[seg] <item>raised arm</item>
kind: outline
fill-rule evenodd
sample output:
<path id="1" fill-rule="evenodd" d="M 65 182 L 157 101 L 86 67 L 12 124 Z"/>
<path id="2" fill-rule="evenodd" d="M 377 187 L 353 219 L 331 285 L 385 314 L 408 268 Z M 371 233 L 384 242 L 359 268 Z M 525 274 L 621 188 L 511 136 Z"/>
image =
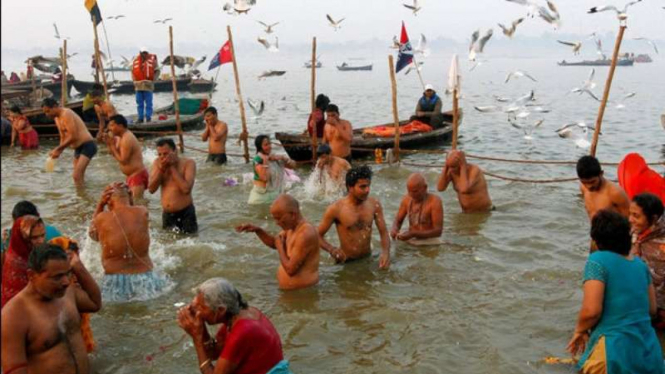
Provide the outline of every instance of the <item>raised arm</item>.
<path id="1" fill-rule="evenodd" d="M 26 345 L 28 329 L 26 319 L 19 315 L 19 311 L 14 308 L 5 306 L 2 310 L 1 321 L 1 359 L 2 371 L 5 373 L 11 372 L 13 374 L 27 374 L 27 362 Z"/>
<path id="2" fill-rule="evenodd" d="M 187 160 L 185 166 L 184 171 L 184 175 L 181 175 L 176 169 L 175 165 L 172 165 L 171 175 L 178 188 L 183 194 L 187 194 L 191 193 L 195 180 L 196 166 L 193 160 Z"/>
<path id="3" fill-rule="evenodd" d="M 390 235 L 393 240 L 397 237 L 402 226 L 404 220 L 408 212 L 408 202 L 407 204 L 408 197 L 404 197 L 401 202 L 397 213 L 394 220 Z"/>
<path id="4" fill-rule="evenodd" d="M 154 194 L 162 183 L 163 171 L 160 164 L 159 159 L 155 159 L 151 168 L 150 172 L 148 189 L 151 194 Z"/>
<path id="5" fill-rule="evenodd" d="M 452 179 L 451 170 L 447 165 L 444 165 L 444 167 L 438 179 L 437 184 L 437 190 L 440 191 L 445 191 L 447 188 Z"/>
<path id="6" fill-rule="evenodd" d="M 287 254 L 285 235 L 281 234 L 277 236 L 276 245 L 280 260 L 281 265 L 289 276 L 294 276 L 300 269 L 304 261 L 311 252 L 319 250 L 318 237 L 318 233 L 313 227 L 309 227 L 309 229 L 297 237 L 295 239 L 290 249 L 291 255 Z"/>
<path id="7" fill-rule="evenodd" d="M 93 313 L 99 311 L 102 305 L 102 301 L 101 292 L 96 282 L 80 260 L 78 253 L 72 251 L 70 255 L 71 259 L 72 271 L 75 276 L 80 287 L 75 286 L 76 305 L 80 313 Z"/>
<path id="8" fill-rule="evenodd" d="M 222 128 L 220 131 L 216 131 L 213 125 L 210 129 L 211 131 L 211 135 L 215 141 L 219 141 L 226 137 L 228 133 L 228 126 L 224 123 L 222 121 Z"/>
<path id="9" fill-rule="evenodd" d="M 458 192 L 463 194 L 468 193 L 473 190 L 473 187 L 479 182 L 480 178 L 480 168 L 474 165 L 465 164 L 460 167 L 460 173 L 459 184 L 460 185 L 456 186 Z"/>
<path id="10" fill-rule="evenodd" d="M 377 199 L 376 204 L 376 208 L 374 216 L 375 223 L 380 235 L 382 250 L 379 260 L 379 267 L 383 269 L 387 269 L 390 265 L 390 247 L 391 243 L 389 235 L 387 230 L 382 207 L 379 201 Z"/>
<path id="11" fill-rule="evenodd" d="M 211 131 L 211 127 L 206 121 L 205 124 L 205 130 L 201 135 L 201 140 L 205 142 L 208 141 Z"/>

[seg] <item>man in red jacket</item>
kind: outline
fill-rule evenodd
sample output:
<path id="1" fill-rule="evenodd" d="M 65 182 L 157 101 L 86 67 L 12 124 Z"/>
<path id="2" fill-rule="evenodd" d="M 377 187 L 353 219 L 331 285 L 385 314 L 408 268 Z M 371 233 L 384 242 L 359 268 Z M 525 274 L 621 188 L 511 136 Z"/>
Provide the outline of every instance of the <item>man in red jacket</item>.
<path id="1" fill-rule="evenodd" d="M 142 47 L 138 56 L 133 60 L 132 77 L 135 87 L 138 116 L 138 122 L 150 122 L 153 111 L 153 103 L 152 103 L 154 87 L 154 82 L 155 78 L 159 72 L 157 68 L 157 57 L 147 52 L 147 47 Z"/>

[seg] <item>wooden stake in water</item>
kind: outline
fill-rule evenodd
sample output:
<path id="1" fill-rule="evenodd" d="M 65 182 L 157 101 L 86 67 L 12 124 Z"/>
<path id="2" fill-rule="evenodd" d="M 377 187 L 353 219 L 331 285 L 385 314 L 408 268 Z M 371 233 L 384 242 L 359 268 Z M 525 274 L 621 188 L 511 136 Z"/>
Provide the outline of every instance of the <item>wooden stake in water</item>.
<path id="1" fill-rule="evenodd" d="M 395 130 L 394 145 L 394 156 L 396 161 L 400 160 L 399 153 L 400 132 L 399 121 L 397 103 L 397 90 L 396 85 L 395 72 L 393 60 L 393 56 L 389 54 L 389 69 L 391 81 L 392 101 L 392 105 L 394 121 Z"/>
<path id="2" fill-rule="evenodd" d="M 316 108 L 316 101 L 315 97 L 316 93 L 316 56 L 317 42 L 316 37 L 313 37 L 312 51 L 311 74 L 311 112 L 313 113 Z M 317 128 L 315 123 L 313 128 L 311 136 L 312 146 L 312 160 L 315 164 L 317 158 L 318 140 Z"/>
<path id="3" fill-rule="evenodd" d="M 63 47 L 61 56 L 62 64 L 62 68 L 61 73 L 62 71 L 61 94 L 61 102 L 63 107 L 65 107 L 67 102 L 67 42 L 66 38 L 63 42 Z"/>
<path id="4" fill-rule="evenodd" d="M 102 78 L 104 94 L 107 100 L 109 100 L 109 96 L 108 91 L 106 78 L 100 54 L 98 36 L 96 22 L 96 18 L 94 15 L 92 20 L 94 35 L 94 40 L 95 58 L 97 71 L 101 74 Z"/>
<path id="5" fill-rule="evenodd" d="M 182 132 L 182 128 L 180 118 L 180 112 L 176 80 L 174 64 L 174 58 L 173 35 L 173 27 L 169 25 L 169 37 L 170 59 L 170 63 L 172 83 L 173 89 L 174 107 L 176 119 L 176 123 L 179 140 L 179 146 L 181 153 L 184 153 L 184 141 Z"/>
<path id="6" fill-rule="evenodd" d="M 453 126 L 452 145 L 452 149 L 455 150 L 457 149 L 458 137 L 459 113 L 458 102 L 458 91 L 456 87 L 453 91 Z"/>
<path id="7" fill-rule="evenodd" d="M 244 104 L 241 92 L 239 77 L 235 54 L 235 50 L 230 26 L 227 26 L 227 30 L 229 39 L 229 43 L 231 50 L 233 67 L 234 71 L 234 75 L 236 87 L 236 91 L 239 103 L 239 107 L 240 111 L 242 128 L 241 140 L 243 141 L 244 149 L 244 156 L 246 163 L 249 163 L 249 158 L 248 135 Z"/>
<path id="8" fill-rule="evenodd" d="M 605 86 L 604 92 L 599 109 L 592 142 L 590 150 L 590 155 L 594 156 L 596 155 L 597 145 L 606 106 L 609 96 L 611 86 L 618 58 L 619 51 L 626 26 L 621 24 L 616 40 L 611 64 Z"/>

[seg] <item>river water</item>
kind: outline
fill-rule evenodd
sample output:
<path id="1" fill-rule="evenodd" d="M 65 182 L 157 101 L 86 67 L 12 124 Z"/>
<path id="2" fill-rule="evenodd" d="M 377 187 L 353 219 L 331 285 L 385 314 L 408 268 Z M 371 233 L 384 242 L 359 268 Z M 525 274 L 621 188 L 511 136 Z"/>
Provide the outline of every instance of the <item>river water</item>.
<path id="1" fill-rule="evenodd" d="M 571 367 L 540 364 L 545 355 L 566 356 L 564 348 L 573 330 L 581 300 L 581 274 L 587 254 L 589 224 L 576 183 L 526 184 L 488 178 L 490 193 L 497 209 L 489 215 L 463 215 L 451 190 L 442 194 L 446 214 L 442 246 L 416 249 L 393 242 L 391 270 L 378 270 L 379 235 L 374 231 L 374 257 L 338 267 L 327 255 L 322 256 L 319 286 L 296 292 L 280 292 L 275 277 L 279 257 L 252 235 L 239 235 L 232 229 L 241 222 L 254 222 L 276 233 L 277 227 L 269 217 L 268 208 L 248 208 L 246 202 L 251 185 L 241 183 L 252 168 L 235 156 L 224 168 L 206 164 L 203 153 L 185 152 L 197 162 L 197 178 L 193 193 L 201 230 L 198 235 L 183 238 L 161 230 L 159 194 L 148 196 L 152 242 L 151 255 L 158 271 L 170 277 L 170 290 L 153 301 L 107 305 L 91 320 L 99 349 L 91 356 L 95 373 L 170 373 L 197 372 L 195 352 L 175 322 L 176 303 L 190 301 L 192 288 L 209 277 L 224 277 L 232 281 L 249 301 L 269 316 L 282 337 L 285 354 L 296 373 L 568 373 Z M 593 125 L 599 104 L 589 97 L 566 93 L 586 80 L 589 67 L 557 67 L 553 59 L 494 59 L 468 72 L 468 63 L 461 63 L 464 119 L 461 127 L 460 147 L 471 154 L 524 159 L 574 160 L 585 152 L 570 141 L 558 138 L 554 130 L 567 122 L 581 120 Z M 98 280 L 102 277 L 99 246 L 85 237 L 99 194 L 107 183 L 124 179 L 113 159 L 103 147 L 88 169 L 85 188 L 77 190 L 71 180 L 71 150 L 64 153 L 52 174 L 43 172 L 44 160 L 55 142 L 47 142 L 36 152 L 2 149 L 2 227 L 10 226 L 12 205 L 25 198 L 35 202 L 46 221 L 82 243 L 83 259 Z M 659 121 L 664 108 L 663 59 L 653 63 L 617 68 L 611 99 L 633 91 L 638 93 L 619 110 L 616 101 L 608 105 L 598 152 L 600 162 L 618 162 L 627 152 L 638 151 L 649 161 L 665 161 L 665 135 Z M 249 134 L 304 129 L 309 107 L 309 71 L 300 66 L 305 59 L 270 55 L 271 59 L 249 61 L 240 66 L 244 97 L 267 102 L 265 114 L 257 120 L 248 112 Z M 373 72 L 336 72 L 331 56 L 318 71 L 318 89 L 340 106 L 342 116 L 357 126 L 391 122 L 390 82 L 385 57 L 379 56 L 356 64 L 375 63 Z M 372 192 L 382 202 L 389 226 L 395 216 L 408 174 L 422 171 L 433 189 L 439 167 L 375 165 Z M 532 113 L 527 121 L 546 120 L 529 141 L 509 124 L 504 113 L 478 113 L 471 106 L 496 104 L 492 95 L 516 98 L 527 93 L 533 88 L 539 104 L 552 110 L 545 114 Z M 508 176 L 535 179 L 575 177 L 574 166 L 546 166 L 477 161 L 486 170 Z M 234 137 L 241 130 L 230 65 L 224 65 L 213 101 Z M 299 183 L 290 192 L 301 201 L 305 218 L 317 224 L 332 197 L 319 197 Z M 398 78 L 400 118 L 409 116 L 422 89 L 413 73 Z M 431 56 L 422 73 L 442 94 L 451 55 Z M 523 68 L 539 80 L 535 83 L 523 78 L 503 84 L 507 71 Z M 407 155 L 406 162 L 442 165 L 441 155 Z M 260 81 L 255 78 L 268 68 L 288 70 L 285 76 Z M 132 95 L 112 98 L 122 112 L 133 112 Z M 601 96 L 608 67 L 596 68 L 596 95 Z M 143 143 L 146 165 L 156 157 L 153 139 Z M 155 107 L 170 102 L 172 94 L 156 94 Z M 186 145 L 206 148 L 198 138 L 185 136 Z M 606 176 L 616 178 L 616 166 L 605 166 Z M 241 181 L 233 188 L 222 185 L 228 177 Z M 310 174 L 309 166 L 297 170 L 304 182 Z M 241 153 L 241 148 L 229 140 L 229 153 Z M 89 74 L 83 63 L 75 74 L 83 77 Z M 327 238 L 337 243 L 333 229 Z"/>

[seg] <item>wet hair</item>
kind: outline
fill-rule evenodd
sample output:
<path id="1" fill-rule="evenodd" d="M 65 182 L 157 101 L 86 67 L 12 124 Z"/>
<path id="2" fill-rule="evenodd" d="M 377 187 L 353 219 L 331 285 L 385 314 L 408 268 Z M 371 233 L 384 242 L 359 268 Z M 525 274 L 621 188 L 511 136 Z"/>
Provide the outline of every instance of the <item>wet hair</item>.
<path id="1" fill-rule="evenodd" d="M 578 160 L 576 168 L 577 170 L 577 174 L 580 179 L 587 179 L 597 177 L 601 175 L 602 169 L 600 164 L 598 160 L 593 156 L 587 155 L 582 157 Z"/>
<path id="2" fill-rule="evenodd" d="M 172 150 L 176 150 L 176 146 L 174 141 L 170 138 L 159 138 L 161 139 L 157 140 L 156 145 L 158 147 L 162 147 L 166 145 L 168 145 Z"/>
<path id="3" fill-rule="evenodd" d="M 39 214 L 36 206 L 32 202 L 25 200 L 16 203 L 12 211 L 12 216 L 13 220 L 20 218 L 27 215 L 31 215 L 39 217 Z"/>
<path id="4" fill-rule="evenodd" d="M 102 90 L 97 89 L 93 89 L 90 93 L 91 97 L 96 98 L 102 97 L 103 95 L 103 87 Z"/>
<path id="5" fill-rule="evenodd" d="M 631 238 L 629 221 L 623 216 L 617 212 L 608 209 L 604 209 L 597 212 L 592 218 L 590 234 L 600 250 L 607 250 L 624 256 L 629 254 L 631 247 Z"/>
<path id="6" fill-rule="evenodd" d="M 329 104 L 325 110 L 327 112 L 333 112 L 339 114 L 339 109 L 337 105 L 333 104 Z"/>
<path id="7" fill-rule="evenodd" d="M 44 98 L 42 102 L 42 107 L 55 108 L 59 106 L 58 102 L 55 99 L 51 98 Z"/>
<path id="8" fill-rule="evenodd" d="M 330 103 L 330 100 L 327 96 L 323 94 L 319 94 L 316 98 L 315 104 L 316 108 L 326 111 L 327 108 Z"/>
<path id="9" fill-rule="evenodd" d="M 207 113 L 212 113 L 213 115 L 217 115 L 218 113 L 216 108 L 212 106 L 210 106 L 204 110 L 204 115 L 209 114 Z"/>
<path id="10" fill-rule="evenodd" d="M 223 278 L 211 278 L 201 284 L 193 290 L 197 294 L 201 293 L 207 306 L 214 310 L 221 308 L 225 308 L 229 316 L 234 316 L 240 313 L 240 311 L 249 307 L 248 303 L 244 300 L 239 292 L 229 281 Z"/>
<path id="11" fill-rule="evenodd" d="M 271 140 L 270 139 L 269 135 L 261 134 L 262 135 L 258 135 L 255 139 L 255 145 L 257 152 L 258 153 L 262 153 L 262 144 L 265 139 Z"/>
<path id="12" fill-rule="evenodd" d="M 115 115 L 114 115 L 109 118 L 109 122 L 113 121 L 113 122 L 126 128 L 128 127 L 128 124 L 126 119 L 123 115 L 117 114 Z"/>
<path id="13" fill-rule="evenodd" d="M 22 114 L 21 108 L 16 105 L 14 105 L 8 110 L 13 113 Z"/>
<path id="14" fill-rule="evenodd" d="M 656 221 L 661 217 L 662 217 L 665 209 L 664 208 L 663 203 L 658 196 L 650 193 L 642 193 L 633 197 L 633 202 L 641 208 L 644 214 L 647 218 L 648 223 L 652 224 Z"/>
<path id="15" fill-rule="evenodd" d="M 346 186 L 351 187 L 355 186 L 359 179 L 366 179 L 371 181 L 372 175 L 372 171 L 370 167 L 366 165 L 358 166 L 352 168 L 347 172 L 346 177 Z"/>
<path id="16" fill-rule="evenodd" d="M 328 155 L 331 154 L 331 149 L 329 145 L 327 144 L 322 144 L 318 146 L 317 151 L 317 155 L 321 155 L 324 154 Z"/>
<path id="17" fill-rule="evenodd" d="M 49 260 L 60 260 L 67 261 L 68 257 L 65 251 L 59 246 L 47 243 L 39 245 L 32 250 L 29 256 L 28 263 L 28 268 L 37 273 L 43 272 Z"/>

